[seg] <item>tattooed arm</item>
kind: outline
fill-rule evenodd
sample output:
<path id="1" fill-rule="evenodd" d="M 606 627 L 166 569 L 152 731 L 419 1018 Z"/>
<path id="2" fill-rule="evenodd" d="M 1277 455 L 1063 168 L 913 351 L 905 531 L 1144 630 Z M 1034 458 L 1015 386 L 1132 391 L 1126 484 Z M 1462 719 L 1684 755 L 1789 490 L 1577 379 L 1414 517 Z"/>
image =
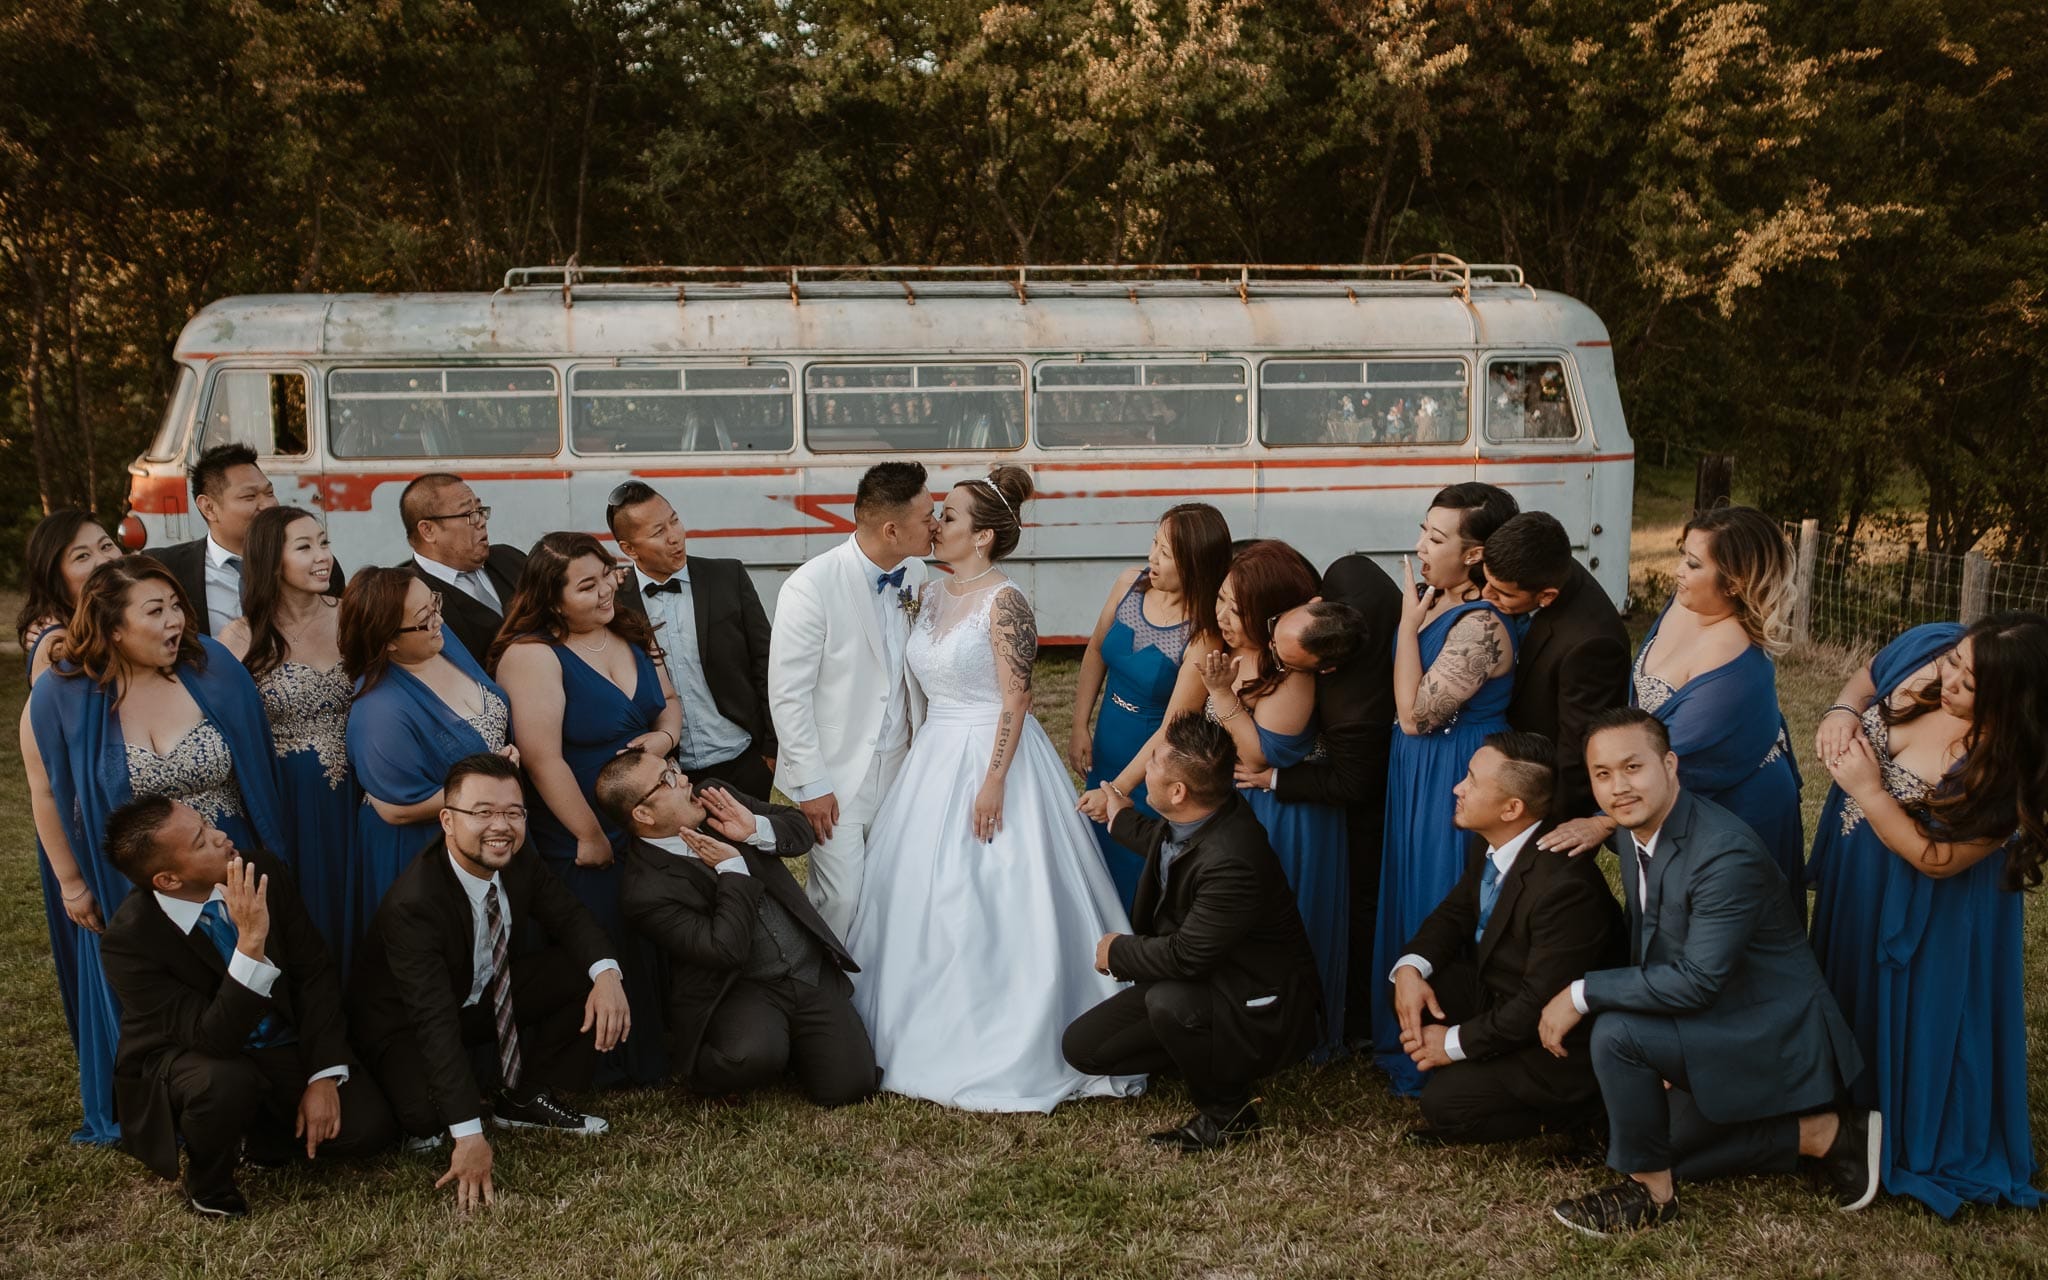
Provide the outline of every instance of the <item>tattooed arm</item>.
<path id="1" fill-rule="evenodd" d="M 1455 623 L 1438 658 L 1414 685 L 1400 679 L 1397 671 L 1396 700 L 1401 729 L 1412 736 L 1429 733 L 1447 724 L 1488 679 L 1512 669 L 1513 649 L 1498 615 L 1488 608 L 1471 611 Z M 1402 646 L 1414 645 L 1412 637 L 1402 636 Z M 1419 655 L 1410 661 L 1419 668 Z"/>
<path id="2" fill-rule="evenodd" d="M 988 769 L 974 806 L 973 818 L 976 838 L 990 841 L 1001 826 L 1004 790 L 1007 775 L 1032 705 L 1032 671 L 1038 644 L 1035 616 L 1021 589 L 1006 584 L 997 587 L 992 607 L 991 638 L 998 680 L 1002 693 L 1002 706 Z"/>

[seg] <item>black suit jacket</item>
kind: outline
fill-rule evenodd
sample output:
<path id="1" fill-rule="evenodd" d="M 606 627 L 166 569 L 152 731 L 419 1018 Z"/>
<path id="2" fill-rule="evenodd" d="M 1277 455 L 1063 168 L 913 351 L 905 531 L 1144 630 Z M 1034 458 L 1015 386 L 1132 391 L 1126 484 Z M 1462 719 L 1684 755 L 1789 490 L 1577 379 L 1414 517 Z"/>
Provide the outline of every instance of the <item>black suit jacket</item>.
<path id="1" fill-rule="evenodd" d="M 1335 560 L 1323 576 L 1322 597 L 1358 609 L 1367 627 L 1363 645 L 1350 662 L 1317 678 L 1316 705 L 1322 756 L 1278 770 L 1277 792 L 1291 802 L 1309 802 L 1377 811 L 1383 809 L 1392 727 L 1396 717 L 1392 677 L 1396 635 L 1402 605 L 1399 586 L 1368 556 L 1355 552 Z M 1376 824 L 1368 824 L 1375 843 L 1380 835 Z"/>
<path id="2" fill-rule="evenodd" d="M 1574 561 L 1571 574 L 1555 602 L 1538 610 L 1519 646 L 1507 719 L 1516 730 L 1545 734 L 1557 745 L 1558 777 L 1551 814 L 1557 821 L 1590 816 L 1597 812 L 1584 759 L 1586 728 L 1599 713 L 1627 704 L 1631 661 L 1629 637 L 1622 619 L 1604 590 L 1585 568 Z"/>
<path id="3" fill-rule="evenodd" d="M 267 998 L 227 977 L 227 963 L 203 931 L 179 932 L 149 889 L 132 890 L 115 912 L 100 943 L 107 979 L 121 1005 L 121 1034 L 115 1065 L 116 1112 L 121 1124 L 121 1146 L 165 1178 L 178 1177 L 177 1130 L 167 1081 L 170 1063 L 185 1050 L 223 1059 L 238 1056 L 263 1017 L 274 1013 L 289 1023 L 302 1047 L 309 1074 L 334 1066 L 357 1067 L 346 1038 L 338 974 L 287 870 L 272 854 L 259 850 L 242 853 L 270 881 L 266 897 L 270 919 L 265 958 L 281 971 Z"/>
<path id="4" fill-rule="evenodd" d="M 1139 982 L 1174 981 L 1210 984 L 1216 994 L 1215 1033 L 1247 1060 L 1282 1065 L 1306 1053 L 1318 1039 L 1321 1017 L 1321 991 L 1313 954 L 1290 887 L 1255 813 L 1236 793 L 1192 835 L 1170 868 L 1168 888 L 1162 894 L 1159 879 L 1160 848 L 1171 829 L 1163 819 L 1143 816 L 1134 807 L 1121 810 L 1110 828 L 1114 839 L 1147 858 L 1134 901 L 1133 934 L 1119 936 L 1109 945 L 1109 970 L 1120 979 Z"/>
<path id="5" fill-rule="evenodd" d="M 836 967 L 833 976 L 842 995 L 852 991 L 844 975 L 860 970 L 780 859 L 802 855 L 815 844 L 814 830 L 799 811 L 727 790 L 753 813 L 767 818 L 777 838 L 772 854 L 739 845 L 749 874 L 719 874 L 699 858 L 678 856 L 636 837 L 630 839 L 624 852 L 619 905 L 629 925 L 658 946 L 669 964 L 667 1023 L 671 1064 L 686 1073 L 693 1064 L 707 1024 L 744 969 L 758 922 L 757 907 L 766 893 L 816 938 Z"/>
<path id="6" fill-rule="evenodd" d="M 1404 950 L 1426 959 L 1435 970 L 1466 962 L 1476 967 L 1476 1013 L 1459 1024 L 1460 1047 L 1469 1061 L 1538 1045 L 1537 1026 L 1542 1007 L 1568 984 L 1592 970 L 1622 964 L 1627 953 L 1623 918 L 1595 857 L 1573 858 L 1535 848 L 1545 826 L 1526 841 L 1499 886 L 1499 895 L 1483 936 L 1473 942 L 1480 914 L 1480 886 L 1486 860 L 1486 845 L 1475 837 L 1464 876 L 1418 930 Z M 1590 1022 L 1581 1022 L 1570 1042 L 1583 1043 L 1590 1033 Z M 1575 1054 L 1575 1067 L 1584 1068 L 1585 1055 Z"/>
<path id="7" fill-rule="evenodd" d="M 720 714 L 750 733 L 754 753 L 771 758 L 778 752 L 769 706 L 767 670 L 771 627 L 745 565 L 740 560 L 691 557 L 687 561 L 699 653 L 706 680 Z M 629 578 L 616 597 L 619 606 L 646 616 L 645 603 L 634 578 Z"/>
<path id="8" fill-rule="evenodd" d="M 413 555 L 409 554 L 397 567 L 407 569 L 443 597 L 443 621 L 480 665 L 486 663 L 504 616 L 494 612 L 462 590 L 435 578 L 420 567 Z M 525 570 L 528 554 L 509 544 L 492 544 L 489 549 L 483 570 L 503 607 L 509 607 Z"/>
<path id="9" fill-rule="evenodd" d="M 399 1036 L 414 1037 L 425 1061 L 431 1090 L 447 1125 L 478 1117 L 483 1104 L 462 1039 L 461 1012 L 474 980 L 474 914 L 442 839 L 435 839 L 400 875 L 383 898 L 359 951 L 349 989 L 349 1015 L 359 1041 L 371 1045 Z M 611 944 L 595 918 L 545 865 L 529 840 L 498 875 L 517 937 L 536 926 L 585 969 L 614 955 Z"/>
<path id="10" fill-rule="evenodd" d="M 190 602 L 193 616 L 204 634 L 217 635 L 233 618 L 211 619 L 205 591 L 206 536 L 194 540 L 165 547 L 149 549 L 145 552 L 166 566 L 179 583 Z M 331 574 L 327 595 L 338 599 L 344 592 L 346 581 L 345 572 L 337 559 Z"/>

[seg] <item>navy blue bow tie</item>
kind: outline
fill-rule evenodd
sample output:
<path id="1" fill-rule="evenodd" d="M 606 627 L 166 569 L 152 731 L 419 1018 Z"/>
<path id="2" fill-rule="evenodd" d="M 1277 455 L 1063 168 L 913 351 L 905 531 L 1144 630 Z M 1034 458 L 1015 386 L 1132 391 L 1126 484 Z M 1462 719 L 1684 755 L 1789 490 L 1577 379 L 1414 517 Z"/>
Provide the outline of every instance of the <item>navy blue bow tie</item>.
<path id="1" fill-rule="evenodd" d="M 682 587 L 682 579 L 672 579 L 667 582 L 661 583 L 648 582 L 643 589 L 645 594 L 649 596 L 664 593 L 680 594 Z"/>
<path id="2" fill-rule="evenodd" d="M 905 569 L 902 565 L 892 571 L 878 574 L 875 589 L 878 594 L 890 587 L 901 588 L 904 579 Z"/>

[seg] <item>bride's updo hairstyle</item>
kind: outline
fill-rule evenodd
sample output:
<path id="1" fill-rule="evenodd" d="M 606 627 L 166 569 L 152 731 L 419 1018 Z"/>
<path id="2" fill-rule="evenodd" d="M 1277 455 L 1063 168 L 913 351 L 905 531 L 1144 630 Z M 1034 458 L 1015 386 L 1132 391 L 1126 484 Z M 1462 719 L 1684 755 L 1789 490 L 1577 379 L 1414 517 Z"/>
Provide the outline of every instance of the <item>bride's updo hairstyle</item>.
<path id="1" fill-rule="evenodd" d="M 1000 465 L 993 468 L 987 477 L 959 482 L 954 487 L 967 495 L 967 506 L 972 532 L 994 531 L 989 551 L 991 561 L 999 561 L 1014 551 L 1020 539 L 1022 526 L 1021 513 L 1024 504 L 1034 493 L 1033 481 L 1025 469 L 1011 465 Z"/>

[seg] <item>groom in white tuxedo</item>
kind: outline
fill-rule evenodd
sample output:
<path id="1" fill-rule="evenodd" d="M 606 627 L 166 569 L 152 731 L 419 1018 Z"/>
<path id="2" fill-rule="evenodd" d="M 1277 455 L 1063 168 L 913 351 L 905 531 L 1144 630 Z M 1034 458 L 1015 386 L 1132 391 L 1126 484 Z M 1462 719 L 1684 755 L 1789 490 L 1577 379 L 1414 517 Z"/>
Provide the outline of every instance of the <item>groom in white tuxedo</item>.
<path id="1" fill-rule="evenodd" d="M 925 467 L 913 462 L 887 462 L 869 469 L 857 485 L 854 532 L 845 543 L 800 565 L 780 589 L 769 648 L 769 698 L 779 751 L 774 783 L 799 806 L 820 839 L 809 855 L 808 896 L 836 935 L 846 937 L 863 884 L 866 832 L 907 754 L 912 727 L 923 719 L 924 697 L 906 671 L 905 646 L 936 529 Z"/>

